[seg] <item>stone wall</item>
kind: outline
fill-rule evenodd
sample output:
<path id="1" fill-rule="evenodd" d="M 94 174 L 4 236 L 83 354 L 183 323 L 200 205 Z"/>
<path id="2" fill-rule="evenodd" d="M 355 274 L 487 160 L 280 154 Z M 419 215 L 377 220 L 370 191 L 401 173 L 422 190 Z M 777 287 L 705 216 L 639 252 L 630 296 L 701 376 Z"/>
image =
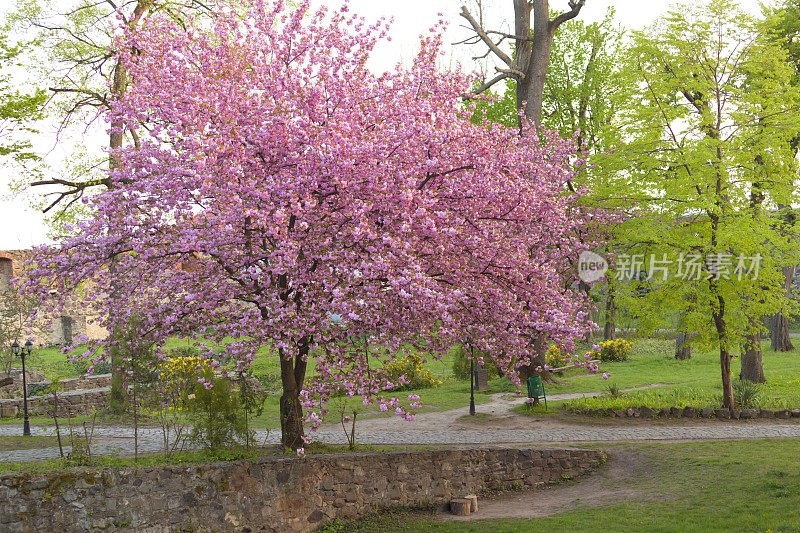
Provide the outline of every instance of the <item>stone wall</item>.
<path id="1" fill-rule="evenodd" d="M 603 462 L 606 456 L 600 451 L 579 449 L 483 448 L 317 455 L 305 458 L 287 457 L 268 457 L 255 461 L 128 469 L 73 470 L 49 474 L 17 474 L 0 476 L 0 530 L 12 532 L 109 530 L 113 531 L 250 531 L 291 532 L 311 531 L 333 518 L 350 519 L 383 507 L 445 505 L 451 498 L 501 488 L 530 488 L 588 472 Z"/>
<path id="2" fill-rule="evenodd" d="M 109 334 L 99 323 L 99 316 L 91 299 L 86 296 L 93 294 L 95 289 L 91 282 L 82 286 L 82 291 L 77 291 L 66 299 L 61 316 L 40 317 L 30 329 L 19 335 L 21 339 L 32 338 L 36 347 L 52 345 L 68 345 L 73 343 L 76 336 L 81 335 L 94 340 L 105 338 Z M 12 286 L 12 279 L 24 280 L 26 275 L 26 263 L 32 256 L 32 250 L 0 250 L 0 308 L 14 304 L 9 298 L 17 298 L 4 292 Z M 28 311 L 21 313 L 25 317 Z"/>
<path id="3" fill-rule="evenodd" d="M 58 381 L 58 386 L 60 391 L 72 391 L 80 389 L 93 389 L 111 386 L 112 375 L 109 373 L 88 376 L 84 377 L 62 379 Z M 17 372 L 15 368 L 11 373 L 0 372 L 0 377 L 10 377 L 14 380 L 12 384 L 4 387 L 0 388 L 0 398 L 8 398 L 21 397 L 23 392 L 23 383 L 21 370 Z M 26 370 L 28 395 L 32 396 L 37 395 L 36 391 L 39 391 L 51 385 L 51 381 L 47 380 L 42 372 Z"/>
<path id="4" fill-rule="evenodd" d="M 84 414 L 90 414 L 95 411 L 102 411 L 108 408 L 109 403 L 110 387 L 99 387 L 101 388 L 75 390 L 58 393 L 58 417 L 74 416 Z M 52 416 L 53 397 L 51 393 L 46 395 L 32 396 L 28 397 L 28 408 L 29 416 L 41 415 Z M 0 399 L 0 418 L 11 418 L 20 415 L 23 411 L 23 397 L 7 399 Z"/>

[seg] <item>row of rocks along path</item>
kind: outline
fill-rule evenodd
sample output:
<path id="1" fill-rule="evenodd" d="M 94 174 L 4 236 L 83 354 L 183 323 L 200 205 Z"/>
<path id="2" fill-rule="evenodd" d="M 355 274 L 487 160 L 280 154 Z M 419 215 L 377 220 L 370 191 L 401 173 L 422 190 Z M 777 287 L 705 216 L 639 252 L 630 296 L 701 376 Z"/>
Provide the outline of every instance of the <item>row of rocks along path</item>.
<path id="1" fill-rule="evenodd" d="M 477 406 L 483 416 L 473 421 L 469 420 L 467 407 L 447 411 L 420 413 L 412 423 L 394 417 L 383 417 L 360 420 L 357 425 L 356 440 L 359 444 L 402 445 L 495 445 L 562 444 L 589 442 L 691 441 L 698 440 L 778 438 L 800 437 L 800 423 L 789 421 L 778 423 L 764 420 L 740 421 L 693 420 L 653 421 L 625 421 L 609 420 L 592 423 L 519 415 L 509 410 L 525 400 L 507 392 L 491 395 L 491 401 Z M 134 451 L 134 431 L 130 426 L 95 427 L 92 448 L 93 455 L 132 455 Z M 58 446 L 0 452 L 0 462 L 27 462 L 59 457 Z M 139 453 L 157 453 L 163 451 L 164 442 L 161 428 L 146 427 L 139 429 L 138 441 Z M 312 434 L 314 440 L 332 444 L 346 444 L 346 437 L 340 425 L 327 425 Z M 257 443 L 276 444 L 280 441 L 279 430 L 258 430 L 256 434 Z M 0 436 L 20 435 L 21 425 L 2 424 L 0 428 Z M 54 426 L 33 426 L 33 435 L 55 435 Z M 592 393 L 552 395 L 548 400 L 555 401 L 592 395 Z M 65 445 L 65 454 L 71 450 Z"/>

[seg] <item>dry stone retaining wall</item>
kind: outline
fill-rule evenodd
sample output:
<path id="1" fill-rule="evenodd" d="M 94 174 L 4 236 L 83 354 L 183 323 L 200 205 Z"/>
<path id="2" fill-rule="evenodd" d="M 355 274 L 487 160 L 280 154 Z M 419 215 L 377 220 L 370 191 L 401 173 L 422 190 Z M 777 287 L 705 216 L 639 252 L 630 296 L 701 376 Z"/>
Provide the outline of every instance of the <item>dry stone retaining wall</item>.
<path id="1" fill-rule="evenodd" d="M 333 518 L 350 519 L 381 507 L 445 505 L 451 498 L 501 488 L 529 488 L 588 472 L 606 460 L 601 451 L 578 449 L 489 448 L 316 455 L 305 458 L 269 457 L 252 461 L 131 469 L 74 470 L 43 475 L 5 475 L 0 477 L 0 530 L 11 532 L 59 531 L 68 532 L 101 529 L 108 531 L 243 531 L 296 532 L 311 531 Z"/>
<path id="2" fill-rule="evenodd" d="M 82 389 L 58 393 L 58 416 L 60 417 L 90 414 L 96 411 L 102 411 L 108 408 L 109 403 L 110 387 L 101 387 L 93 389 Z M 53 400 L 53 394 L 33 396 L 28 397 L 28 411 L 30 416 L 39 415 L 52 416 Z M 23 397 L 7 399 L 0 399 L 0 418 L 9 418 L 17 416 L 23 412 Z"/>

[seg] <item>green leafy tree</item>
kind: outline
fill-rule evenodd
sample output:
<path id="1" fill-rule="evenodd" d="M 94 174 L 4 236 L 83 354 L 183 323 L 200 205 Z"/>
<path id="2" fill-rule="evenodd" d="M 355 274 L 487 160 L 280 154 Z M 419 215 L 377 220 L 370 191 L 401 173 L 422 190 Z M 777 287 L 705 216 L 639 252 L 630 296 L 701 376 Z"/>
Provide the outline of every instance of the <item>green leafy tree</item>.
<path id="1" fill-rule="evenodd" d="M 752 342 L 762 327 L 760 317 L 794 306 L 784 290 L 781 267 L 798 261 L 793 228 L 785 228 L 777 204 L 790 205 L 795 198 L 791 172 L 792 156 L 786 141 L 796 133 L 797 94 L 790 84 L 793 73 L 782 50 L 763 36 L 760 26 L 731 0 L 714 0 L 704 5 L 682 4 L 644 32 L 634 33 L 628 66 L 630 93 L 622 100 L 629 103 L 618 115 L 624 138 L 632 140 L 601 161 L 602 172 L 622 190 L 639 192 L 629 199 L 637 204 L 640 216 L 618 226 L 618 239 L 644 255 L 651 276 L 630 300 L 637 307 L 641 327 L 664 327 L 665 308 L 680 315 L 690 336 L 719 348 L 724 407 L 735 408 L 731 380 L 731 350 L 739 343 L 756 348 Z M 633 274 L 639 269 L 636 260 L 617 256 L 617 268 Z"/>
<path id="2" fill-rule="evenodd" d="M 780 5 L 765 10 L 765 28 L 768 39 L 782 48 L 794 70 L 792 81 L 794 87 L 800 86 L 800 0 L 784 0 Z M 768 317 L 771 345 L 774 351 L 790 351 L 794 349 L 790 339 L 789 330 L 789 321 L 787 309 Z M 795 273 L 796 265 L 790 265 L 783 268 L 786 292 L 791 295 L 792 289 L 792 279 Z M 800 134 L 796 134 L 787 140 L 791 151 L 796 158 L 800 144 Z M 781 206 L 786 212 L 785 221 L 790 224 L 794 223 L 794 213 L 786 206 Z M 797 170 L 795 166 L 792 170 L 795 174 Z"/>
<path id="3" fill-rule="evenodd" d="M 28 138 L 30 134 L 36 133 L 35 123 L 42 118 L 43 113 L 42 109 L 47 97 L 44 90 L 19 91 L 19 81 L 13 75 L 14 70 L 21 69 L 21 64 L 25 49 L 33 46 L 37 43 L 23 43 L 9 44 L 8 28 L 0 28 L 0 157 L 10 157 L 18 163 L 26 164 L 39 159 Z"/>

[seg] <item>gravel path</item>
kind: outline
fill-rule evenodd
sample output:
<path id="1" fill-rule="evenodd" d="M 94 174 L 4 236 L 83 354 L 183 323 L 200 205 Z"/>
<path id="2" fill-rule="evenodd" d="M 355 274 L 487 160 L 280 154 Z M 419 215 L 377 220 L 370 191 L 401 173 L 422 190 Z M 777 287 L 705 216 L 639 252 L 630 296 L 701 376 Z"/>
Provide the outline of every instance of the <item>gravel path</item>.
<path id="1" fill-rule="evenodd" d="M 800 424 L 794 423 L 730 422 L 706 421 L 689 425 L 609 425 L 601 426 L 564 422 L 520 416 L 508 427 L 466 427 L 455 423 L 435 429 L 417 426 L 415 422 L 407 422 L 397 419 L 385 419 L 393 422 L 393 429 L 387 430 L 367 424 L 370 420 L 364 420 L 364 427 L 357 428 L 357 442 L 364 444 L 403 445 L 510 445 L 548 443 L 666 441 L 691 441 L 729 439 L 800 438 Z M 94 432 L 93 453 L 97 455 L 132 455 L 134 451 L 133 429 L 126 427 L 97 427 Z M 0 461 L 13 462 L 26 462 L 59 457 L 58 447 L 0 452 Z M 163 450 L 163 442 L 160 429 L 144 428 L 139 430 L 139 453 L 155 453 Z M 333 444 L 346 444 L 345 437 L 339 426 L 325 426 L 312 435 L 315 440 Z M 276 445 L 280 440 L 280 431 L 258 430 L 257 442 Z M 0 429 L 0 435 L 19 435 L 22 427 L 3 425 Z M 33 435 L 55 435 L 52 427 L 32 427 Z M 65 447 L 66 454 L 70 447 Z"/>
<path id="2" fill-rule="evenodd" d="M 478 412 L 489 416 L 474 422 L 468 419 L 468 407 L 451 410 L 418 414 L 415 421 L 407 422 L 395 417 L 379 417 L 360 420 L 357 425 L 357 442 L 363 444 L 398 445 L 499 445 L 520 444 L 633 441 L 677 441 L 800 437 L 800 423 L 732 422 L 705 421 L 688 425 L 658 425 L 643 423 L 638 424 L 600 425 L 567 422 L 545 417 L 534 417 L 519 415 L 509 410 L 526 399 L 511 393 L 491 394 L 491 400 L 478 406 Z M 95 427 L 92 448 L 94 455 L 132 455 L 134 451 L 134 428 L 120 426 Z M 0 452 L 0 462 L 29 462 L 59 457 L 60 453 L 57 447 Z M 139 430 L 139 453 L 157 453 L 163 451 L 163 436 L 160 428 L 146 427 Z M 327 425 L 312 434 L 314 440 L 332 444 L 346 444 L 346 439 L 340 425 Z M 258 430 L 256 436 L 257 443 L 276 444 L 280 442 L 280 430 Z M 562 400 L 596 395 L 600 393 L 553 394 L 547 398 L 551 401 Z M 0 425 L 0 436 L 21 435 L 21 425 Z M 32 435 L 55 435 L 54 427 L 33 426 Z M 65 455 L 71 448 L 64 446 Z M 663 386 L 656 384 L 642 388 Z"/>

